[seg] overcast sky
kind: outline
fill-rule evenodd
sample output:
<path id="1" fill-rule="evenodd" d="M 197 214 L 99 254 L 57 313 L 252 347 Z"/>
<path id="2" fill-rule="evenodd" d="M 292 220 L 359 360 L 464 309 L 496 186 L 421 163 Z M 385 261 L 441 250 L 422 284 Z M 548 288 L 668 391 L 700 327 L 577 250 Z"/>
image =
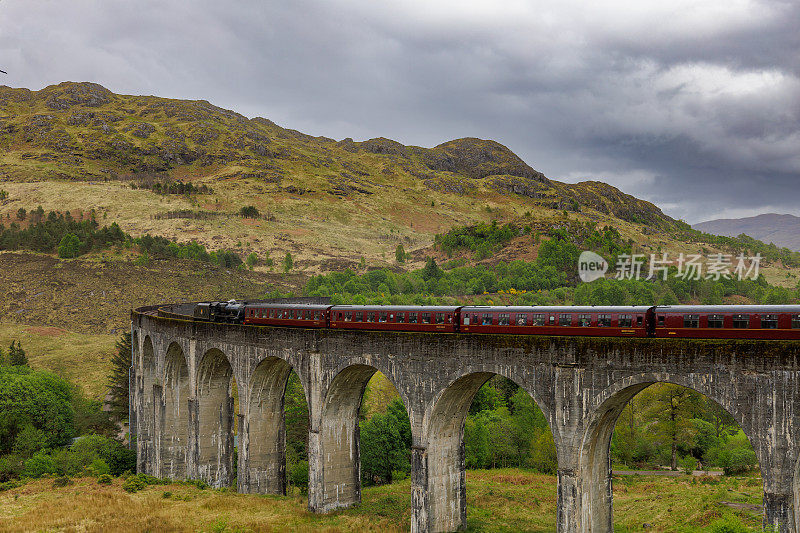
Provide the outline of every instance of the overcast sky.
<path id="1" fill-rule="evenodd" d="M 247 115 L 267 117 L 282 125 L 316 135 L 360 140 L 379 136 L 428 147 L 457 137 L 495 138 L 550 178 L 566 181 L 601 180 L 656 203 L 670 215 L 694 222 L 725 216 L 744 216 L 767 212 L 800 214 L 800 2 L 723 0 L 551 1 L 330 1 L 113 0 L 0 0 L 0 70 L 0 84 L 37 89 L 62 81 L 95 81 L 118 93 L 202 99 Z"/>

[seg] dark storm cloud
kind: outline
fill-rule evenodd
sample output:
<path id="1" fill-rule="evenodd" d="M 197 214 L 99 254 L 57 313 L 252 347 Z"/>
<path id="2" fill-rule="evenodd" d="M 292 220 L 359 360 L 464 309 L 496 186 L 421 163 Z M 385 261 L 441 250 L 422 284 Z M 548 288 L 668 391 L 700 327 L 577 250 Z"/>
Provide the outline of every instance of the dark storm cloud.
<path id="1" fill-rule="evenodd" d="M 461 136 L 491 137 L 509 146 L 533 166 L 556 180 L 601 179 L 657 203 L 671 214 L 692 220 L 773 210 L 800 213 L 800 67 L 800 6 L 794 1 L 757 2 L 741 1 L 606 2 L 588 7 L 585 2 L 450 2 L 299 1 L 287 2 L 163 2 L 0 0 L 0 68 L 9 71 L 5 84 L 35 88 L 65 80 L 94 80 L 117 92 L 206 99 L 250 116 L 262 115 L 291 128 L 336 138 L 385 136 L 426 147 Z"/>

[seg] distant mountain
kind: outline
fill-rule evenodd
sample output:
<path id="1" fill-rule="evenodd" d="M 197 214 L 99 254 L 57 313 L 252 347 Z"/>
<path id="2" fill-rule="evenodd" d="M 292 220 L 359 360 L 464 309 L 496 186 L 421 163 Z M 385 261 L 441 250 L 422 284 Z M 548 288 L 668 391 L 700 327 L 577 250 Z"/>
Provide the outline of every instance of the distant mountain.
<path id="1" fill-rule="evenodd" d="M 736 236 L 743 233 L 749 236 L 767 243 L 771 242 L 779 246 L 789 248 L 793 250 L 800 250 L 800 217 L 770 213 L 756 216 L 736 219 L 717 219 L 692 225 L 696 229 L 708 233 L 726 236 Z"/>

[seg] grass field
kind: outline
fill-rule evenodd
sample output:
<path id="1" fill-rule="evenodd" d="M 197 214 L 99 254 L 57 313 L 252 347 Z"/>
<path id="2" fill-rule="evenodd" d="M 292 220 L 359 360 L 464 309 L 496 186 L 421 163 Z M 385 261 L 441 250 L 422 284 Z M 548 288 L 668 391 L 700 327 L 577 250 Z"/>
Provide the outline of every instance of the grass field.
<path id="1" fill-rule="evenodd" d="M 12 340 L 18 340 L 27 354 L 30 366 L 35 369 L 51 371 L 80 386 L 87 396 L 94 399 L 102 399 L 106 391 L 106 381 L 117 335 L 103 334 L 82 334 L 55 327 L 32 326 L 0 323 L 0 346 L 5 352 Z"/>
<path id="2" fill-rule="evenodd" d="M 229 491 L 201 490 L 187 484 L 156 485 L 134 494 L 123 492 L 119 478 L 110 486 L 98 485 L 93 478 L 81 478 L 65 488 L 54 488 L 51 479 L 38 480 L 0 494 L 0 531 L 165 531 L 172 532 L 195 531 L 220 532 L 306 531 L 327 532 L 364 531 L 408 531 L 410 515 L 409 480 L 386 486 L 365 488 L 361 506 L 321 516 L 308 513 L 306 499 L 297 493 L 286 497 L 235 494 Z M 713 479 L 686 477 L 673 478 L 635 476 L 615 479 L 615 532 L 641 531 L 645 523 L 649 532 L 706 532 L 714 522 L 726 516 L 735 516 L 743 525 L 754 530 L 760 527 L 761 517 L 751 509 L 761 502 L 761 480 L 754 477 Z M 467 471 L 468 531 L 555 531 L 556 495 L 555 477 L 514 469 Z"/>

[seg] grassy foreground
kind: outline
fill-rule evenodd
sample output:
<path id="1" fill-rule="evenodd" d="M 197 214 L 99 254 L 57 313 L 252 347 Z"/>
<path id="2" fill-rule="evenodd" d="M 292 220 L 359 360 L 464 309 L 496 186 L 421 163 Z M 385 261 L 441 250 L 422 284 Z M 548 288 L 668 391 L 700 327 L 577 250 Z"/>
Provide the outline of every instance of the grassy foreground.
<path id="1" fill-rule="evenodd" d="M 408 480 L 381 487 L 365 488 L 361 506 L 321 516 L 306 511 L 306 499 L 297 494 L 285 497 L 238 494 L 224 490 L 200 490 L 188 484 L 155 485 L 133 495 L 123 492 L 119 478 L 111 485 L 98 485 L 94 478 L 83 478 L 64 488 L 54 488 L 52 479 L 43 479 L 0 493 L 0 531 L 159 531 L 172 532 L 195 531 L 315 531 L 319 532 L 358 531 L 408 531 L 410 515 L 410 488 Z M 761 480 L 755 477 L 714 479 L 707 478 L 634 476 L 615 479 L 615 531 L 641 531 L 644 524 L 650 524 L 646 530 L 664 532 L 706 532 L 717 519 L 733 515 L 749 528 L 758 529 L 761 519 L 754 507 L 761 502 Z M 555 531 L 556 495 L 556 478 L 515 469 L 468 471 L 468 531 Z"/>

